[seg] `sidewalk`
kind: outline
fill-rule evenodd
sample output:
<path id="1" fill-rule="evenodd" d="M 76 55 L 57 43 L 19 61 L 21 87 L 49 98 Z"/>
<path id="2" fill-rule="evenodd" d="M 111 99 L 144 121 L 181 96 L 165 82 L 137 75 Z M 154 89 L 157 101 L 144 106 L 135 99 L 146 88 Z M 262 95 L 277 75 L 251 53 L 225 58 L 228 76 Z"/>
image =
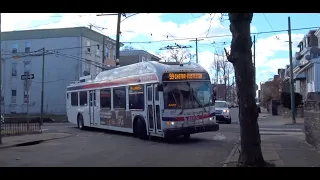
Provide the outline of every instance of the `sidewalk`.
<path id="1" fill-rule="evenodd" d="M 66 137 L 70 136 L 70 134 L 64 133 L 42 133 L 40 134 L 34 134 L 15 136 L 9 136 L 3 137 L 2 142 L 1 146 L 0 144 L 0 149 L 5 148 L 7 148 L 17 146 L 21 146 L 29 144 L 33 144 L 39 143 L 45 141 L 56 139 L 66 138 Z"/>
<path id="2" fill-rule="evenodd" d="M 258 122 L 259 120 L 259 124 L 262 123 L 273 123 L 277 125 L 293 125 L 291 117 L 287 117 L 279 115 L 278 116 L 274 116 L 267 112 L 262 110 L 262 111 L 259 115 Z M 299 125 L 304 124 L 304 118 L 298 118 L 297 116 L 296 121 L 296 125 Z"/>
<path id="3" fill-rule="evenodd" d="M 269 135 L 261 137 L 262 143 L 261 148 L 262 146 L 262 151 L 265 161 L 273 163 L 278 167 L 320 167 L 320 153 L 311 146 L 304 141 L 304 136 L 276 136 Z M 223 167 L 235 167 L 237 163 L 239 156 L 240 148 L 238 143 L 235 146 L 224 163 Z"/>

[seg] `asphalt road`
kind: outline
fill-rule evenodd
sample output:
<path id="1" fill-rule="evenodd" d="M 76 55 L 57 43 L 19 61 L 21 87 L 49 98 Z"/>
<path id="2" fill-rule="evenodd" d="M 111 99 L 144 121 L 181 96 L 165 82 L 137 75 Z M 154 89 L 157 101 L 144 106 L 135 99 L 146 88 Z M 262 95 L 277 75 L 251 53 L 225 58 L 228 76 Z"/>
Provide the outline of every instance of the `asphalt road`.
<path id="1" fill-rule="evenodd" d="M 63 139 L 48 141 L 36 145 L 20 147 L 15 147 L 7 149 L 0 149 L 0 166 L 17 166 L 21 167 L 38 166 L 164 166 L 168 167 L 173 166 L 177 167 L 190 166 L 223 166 L 222 162 L 226 160 L 232 149 L 239 138 L 238 109 L 232 109 L 232 124 L 220 124 L 220 131 L 202 133 L 191 135 L 191 139 L 187 140 L 179 139 L 172 143 L 165 142 L 159 139 L 155 139 L 144 141 L 127 134 L 100 130 L 87 130 L 83 131 L 68 123 L 48 123 L 43 126 L 44 133 L 53 132 L 61 132 L 73 134 L 71 136 Z"/>

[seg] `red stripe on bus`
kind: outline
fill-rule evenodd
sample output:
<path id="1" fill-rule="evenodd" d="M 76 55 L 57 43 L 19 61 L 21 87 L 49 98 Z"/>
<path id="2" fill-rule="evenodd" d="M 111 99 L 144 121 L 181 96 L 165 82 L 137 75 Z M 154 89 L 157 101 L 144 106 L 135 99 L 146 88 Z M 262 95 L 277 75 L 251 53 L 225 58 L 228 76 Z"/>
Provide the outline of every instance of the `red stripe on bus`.
<path id="1" fill-rule="evenodd" d="M 213 116 L 215 115 L 208 113 L 210 114 L 196 116 L 192 116 L 178 117 L 173 118 L 167 117 L 163 117 L 163 120 L 166 121 L 184 121 L 186 117 L 188 120 L 198 120 L 208 118 Z"/>

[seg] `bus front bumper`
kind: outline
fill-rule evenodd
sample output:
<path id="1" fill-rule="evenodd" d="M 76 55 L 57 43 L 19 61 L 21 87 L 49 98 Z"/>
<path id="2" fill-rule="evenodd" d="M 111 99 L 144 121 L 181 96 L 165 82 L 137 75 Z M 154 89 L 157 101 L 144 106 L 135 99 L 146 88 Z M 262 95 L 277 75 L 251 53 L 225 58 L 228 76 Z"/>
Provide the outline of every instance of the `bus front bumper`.
<path id="1" fill-rule="evenodd" d="M 215 123 L 211 124 L 207 124 L 199 126 L 194 126 L 182 127 L 176 128 L 164 129 L 164 134 L 165 138 L 170 137 L 180 136 L 183 135 L 188 134 L 192 134 L 204 132 L 214 131 L 218 131 L 219 129 L 219 124 Z"/>

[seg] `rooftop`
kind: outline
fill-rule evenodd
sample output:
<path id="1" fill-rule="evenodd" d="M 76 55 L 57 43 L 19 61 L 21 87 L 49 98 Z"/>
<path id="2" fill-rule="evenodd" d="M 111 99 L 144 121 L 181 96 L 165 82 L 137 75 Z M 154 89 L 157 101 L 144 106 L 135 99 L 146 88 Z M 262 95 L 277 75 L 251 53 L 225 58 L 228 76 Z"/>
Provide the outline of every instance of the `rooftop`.
<path id="1" fill-rule="evenodd" d="M 156 60 L 161 60 L 161 58 L 148 52 L 144 50 L 124 50 L 120 51 L 120 56 L 126 56 L 133 55 L 144 54 L 148 54 L 153 58 L 158 59 Z"/>
<path id="2" fill-rule="evenodd" d="M 86 27 L 72 27 L 70 28 L 63 28 L 47 29 L 43 29 L 25 30 L 13 31 L 1 32 L 1 35 L 2 41 L 18 40 L 33 39 L 42 39 L 51 38 L 70 37 L 76 37 L 83 36 L 100 43 L 103 43 L 103 35 L 107 41 L 115 43 L 117 42 L 113 39 L 100 33 L 90 29 Z M 123 46 L 122 42 L 120 45 Z"/>

